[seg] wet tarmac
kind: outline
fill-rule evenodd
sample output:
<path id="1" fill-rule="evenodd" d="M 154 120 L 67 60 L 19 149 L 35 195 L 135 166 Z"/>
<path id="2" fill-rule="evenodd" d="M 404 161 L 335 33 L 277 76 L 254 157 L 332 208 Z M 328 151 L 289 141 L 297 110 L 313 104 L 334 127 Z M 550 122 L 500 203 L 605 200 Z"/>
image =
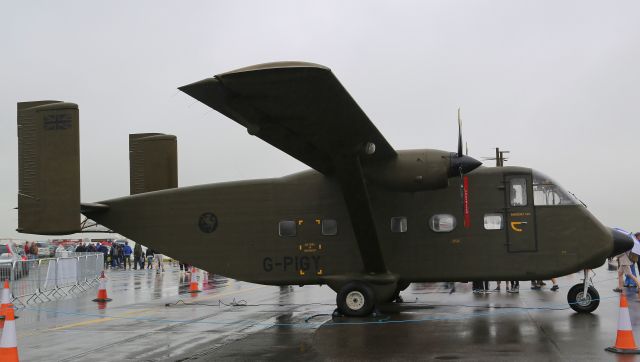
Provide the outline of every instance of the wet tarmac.
<path id="1" fill-rule="evenodd" d="M 333 319 L 331 315 L 335 307 L 335 294 L 329 288 L 320 286 L 288 287 L 263 286 L 212 276 L 200 282 L 201 293 L 188 294 L 189 278 L 175 268 L 169 268 L 159 275 L 152 271 L 109 271 L 109 296 L 114 301 L 104 304 L 92 302 L 98 288 L 60 301 L 29 305 L 19 310 L 17 323 L 19 352 L 22 361 L 177 361 L 262 360 L 431 360 L 506 361 L 634 361 L 640 357 L 616 355 L 603 350 L 615 342 L 618 311 L 618 295 L 612 291 L 616 284 L 615 273 L 600 267 L 593 279 L 602 299 L 599 307 L 593 315 L 577 315 L 566 304 L 566 291 L 580 280 L 580 274 L 559 278 L 560 291 L 553 292 L 547 287 L 539 291 L 529 290 L 530 282 L 521 282 L 520 294 L 509 294 L 504 290 L 484 295 L 471 294 L 471 284 L 457 283 L 454 294 L 441 283 L 413 284 L 402 293 L 405 303 L 382 306 L 378 316 L 362 319 L 341 317 Z M 630 313 L 636 336 L 640 338 L 640 302 L 630 289 Z"/>

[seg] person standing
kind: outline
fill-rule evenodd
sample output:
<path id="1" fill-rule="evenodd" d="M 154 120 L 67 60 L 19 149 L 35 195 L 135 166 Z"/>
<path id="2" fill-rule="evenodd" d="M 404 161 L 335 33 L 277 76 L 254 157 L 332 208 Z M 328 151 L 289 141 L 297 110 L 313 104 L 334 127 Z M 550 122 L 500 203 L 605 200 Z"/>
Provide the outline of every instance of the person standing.
<path id="1" fill-rule="evenodd" d="M 481 281 L 472 281 L 472 292 L 475 294 L 477 294 L 481 293 L 482 283 Z"/>
<path id="2" fill-rule="evenodd" d="M 153 265 L 154 255 L 155 254 L 154 250 L 149 248 L 146 253 L 147 265 L 147 269 L 153 269 Z"/>
<path id="3" fill-rule="evenodd" d="M 30 253 L 32 254 L 32 258 L 35 259 L 39 258 L 38 257 L 38 251 L 39 253 L 38 247 L 36 242 L 32 242 L 30 246 Z"/>
<path id="4" fill-rule="evenodd" d="M 104 264 L 104 268 L 107 269 L 108 267 L 108 252 L 109 252 L 108 248 L 104 245 L 100 243 L 98 243 L 97 246 L 96 251 L 101 253 L 103 254 Z"/>
<path id="5" fill-rule="evenodd" d="M 123 266 L 126 271 L 127 267 L 127 264 L 129 264 L 129 269 L 131 269 L 131 258 L 132 250 L 130 246 L 128 245 L 128 241 L 125 241 L 125 245 L 123 247 Z"/>
<path id="6" fill-rule="evenodd" d="M 114 267 L 120 268 L 121 264 L 120 259 L 120 248 L 118 244 L 114 243 L 112 246 L 112 268 L 116 268 Z"/>
<path id="7" fill-rule="evenodd" d="M 134 262 L 134 270 L 138 270 L 138 266 L 142 269 L 144 268 L 142 260 L 142 248 L 140 243 L 136 243 L 133 250 Z"/>
<path id="8" fill-rule="evenodd" d="M 640 285 L 640 281 L 631 272 L 630 266 L 633 264 L 630 259 L 628 255 L 629 251 L 621 254 L 617 256 L 618 262 L 618 287 L 612 290 L 615 292 L 621 293 L 623 290 L 623 276 L 626 275 L 630 277 L 637 285 Z M 638 290 L 638 294 L 640 297 L 640 290 Z"/>
<path id="9" fill-rule="evenodd" d="M 108 256 L 109 265 L 110 265 L 112 269 L 115 267 L 115 256 L 114 258 L 115 250 L 115 246 L 116 245 L 112 244 L 109 249 Z"/>
<path id="10" fill-rule="evenodd" d="M 511 286 L 510 290 L 507 291 L 510 293 L 519 293 L 519 281 L 510 281 Z"/>
<path id="11" fill-rule="evenodd" d="M 124 245 L 120 244 L 118 244 L 118 257 L 119 267 L 121 267 L 121 269 L 124 265 Z"/>
<path id="12" fill-rule="evenodd" d="M 164 272 L 163 261 L 164 256 L 162 254 L 156 253 L 155 252 L 154 258 L 157 263 L 158 267 L 157 268 L 157 273 Z"/>
<path id="13" fill-rule="evenodd" d="M 499 292 L 501 289 L 501 281 L 497 281 L 497 287 L 493 290 Z M 510 283 L 509 281 L 505 281 L 505 287 L 506 291 L 509 291 L 510 289 Z"/>

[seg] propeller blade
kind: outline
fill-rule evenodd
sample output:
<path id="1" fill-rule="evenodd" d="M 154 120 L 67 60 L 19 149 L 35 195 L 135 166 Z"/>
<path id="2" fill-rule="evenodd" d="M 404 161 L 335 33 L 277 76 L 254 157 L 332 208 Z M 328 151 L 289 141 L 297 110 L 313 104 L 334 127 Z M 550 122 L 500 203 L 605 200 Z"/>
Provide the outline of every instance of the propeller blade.
<path id="1" fill-rule="evenodd" d="M 461 121 L 460 112 L 460 108 L 458 108 L 458 121 L 459 131 L 458 146 L 458 150 L 457 154 L 459 158 L 460 157 L 463 156 L 462 141 Z"/>
<path id="2" fill-rule="evenodd" d="M 464 144 L 467 146 L 467 155 L 463 155 L 463 151 L 462 136 L 461 125 L 460 108 L 458 108 L 458 124 L 459 128 L 458 147 L 457 153 L 451 152 L 450 155 L 450 164 L 448 173 L 449 177 L 459 176 L 462 178 L 463 175 L 469 172 L 482 165 L 482 162 L 468 156 L 468 145 Z"/>

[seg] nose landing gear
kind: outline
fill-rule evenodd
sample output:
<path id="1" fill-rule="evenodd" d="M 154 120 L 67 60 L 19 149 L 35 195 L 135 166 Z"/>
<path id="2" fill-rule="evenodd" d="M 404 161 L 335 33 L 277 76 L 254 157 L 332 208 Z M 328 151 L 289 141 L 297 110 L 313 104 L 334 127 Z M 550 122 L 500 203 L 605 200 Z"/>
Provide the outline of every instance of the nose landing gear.
<path id="1" fill-rule="evenodd" d="M 575 285 L 568 291 L 567 300 L 571 308 L 578 313 L 591 313 L 599 306 L 600 298 L 599 294 L 593 286 L 593 283 L 591 279 L 588 275 L 589 270 L 585 269 L 584 272 L 584 282 Z"/>

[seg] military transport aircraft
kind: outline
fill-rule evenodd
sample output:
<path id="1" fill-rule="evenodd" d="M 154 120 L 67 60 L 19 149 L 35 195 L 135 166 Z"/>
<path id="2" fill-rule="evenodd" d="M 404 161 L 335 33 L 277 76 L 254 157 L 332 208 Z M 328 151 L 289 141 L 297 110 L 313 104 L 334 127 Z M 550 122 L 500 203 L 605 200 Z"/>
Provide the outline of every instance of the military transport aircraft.
<path id="1" fill-rule="evenodd" d="M 130 134 L 131 195 L 95 203 L 80 203 L 79 177 L 78 108 L 76 104 L 51 101 L 18 103 L 20 189 L 19 194 L 19 232 L 62 235 L 83 230 L 78 213 L 129 238 L 198 267 L 236 279 L 268 285 L 327 285 L 337 292 L 337 310 L 347 316 L 368 316 L 379 303 L 394 301 L 411 282 L 546 279 L 600 266 L 606 258 L 631 248 L 633 244 L 628 236 L 604 226 L 578 200 L 547 176 L 525 167 L 482 167 L 480 162 L 462 153 L 462 137 L 459 131 L 457 153 L 430 149 L 396 150 L 389 144 L 330 71 L 322 65 L 299 62 L 279 62 L 246 67 L 181 87 L 182 91 L 240 124 L 253 134 L 313 169 L 279 178 L 231 182 L 177 188 L 176 137 L 167 134 Z M 585 271 L 585 280 L 568 290 L 568 302 L 577 312 L 591 312 L 599 305 L 599 298 Z"/>

